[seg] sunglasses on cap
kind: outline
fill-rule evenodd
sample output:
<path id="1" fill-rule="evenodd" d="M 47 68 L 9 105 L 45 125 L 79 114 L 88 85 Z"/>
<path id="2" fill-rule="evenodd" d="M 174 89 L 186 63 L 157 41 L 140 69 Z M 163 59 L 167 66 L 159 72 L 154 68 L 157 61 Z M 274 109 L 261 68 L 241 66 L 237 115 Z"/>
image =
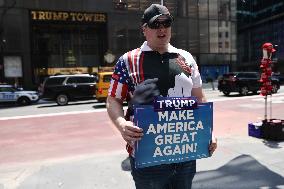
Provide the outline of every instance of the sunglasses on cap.
<path id="1" fill-rule="evenodd" d="M 157 20 L 151 23 L 148 23 L 147 26 L 152 29 L 158 29 L 162 26 L 165 28 L 171 27 L 172 23 L 172 20 L 171 19 L 167 19 L 162 21 Z"/>

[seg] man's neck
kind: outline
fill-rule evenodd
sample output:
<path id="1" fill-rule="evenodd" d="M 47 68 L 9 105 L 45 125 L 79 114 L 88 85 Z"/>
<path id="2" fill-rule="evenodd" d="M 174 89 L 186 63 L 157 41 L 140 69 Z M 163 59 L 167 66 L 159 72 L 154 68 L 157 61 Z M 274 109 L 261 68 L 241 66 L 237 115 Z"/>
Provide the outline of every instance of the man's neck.
<path id="1" fill-rule="evenodd" d="M 156 51 L 160 53 L 161 54 L 165 54 L 163 53 L 168 52 L 168 45 L 161 47 L 156 47 L 149 44 L 147 45 L 154 51 Z"/>

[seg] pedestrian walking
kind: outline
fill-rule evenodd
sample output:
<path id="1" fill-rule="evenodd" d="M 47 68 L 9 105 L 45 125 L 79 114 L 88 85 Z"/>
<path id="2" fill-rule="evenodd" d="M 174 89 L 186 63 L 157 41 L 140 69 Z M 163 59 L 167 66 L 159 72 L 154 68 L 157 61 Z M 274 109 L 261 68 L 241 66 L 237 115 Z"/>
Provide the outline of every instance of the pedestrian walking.
<path id="1" fill-rule="evenodd" d="M 170 44 L 171 34 L 171 29 L 173 21 L 173 17 L 165 6 L 157 4 L 153 4 L 145 10 L 142 19 L 141 27 L 146 40 L 141 47 L 130 51 L 121 56 L 117 62 L 113 73 L 107 101 L 107 108 L 109 116 L 120 132 L 123 138 L 127 143 L 127 150 L 129 153 L 131 165 L 131 172 L 137 189 L 191 189 L 192 181 L 196 172 L 196 160 L 179 163 L 165 164 L 143 168 L 135 168 L 134 143 L 143 137 L 143 130 L 133 124 L 132 119 L 133 113 L 132 104 L 151 104 L 155 96 L 172 97 L 183 97 L 196 96 L 199 102 L 207 102 L 202 89 L 202 83 L 197 64 L 190 53 L 184 50 L 176 48 Z M 214 136 L 208 150 L 212 154 L 217 147 L 217 142 Z M 123 103 L 127 98 L 129 106 L 126 117 L 124 114 L 123 107 Z"/>

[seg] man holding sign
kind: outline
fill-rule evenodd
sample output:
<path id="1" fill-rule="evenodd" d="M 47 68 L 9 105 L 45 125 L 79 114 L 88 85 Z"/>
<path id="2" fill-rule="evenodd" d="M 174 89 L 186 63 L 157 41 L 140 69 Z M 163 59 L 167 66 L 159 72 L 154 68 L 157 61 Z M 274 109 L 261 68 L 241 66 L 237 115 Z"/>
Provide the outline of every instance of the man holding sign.
<path id="1" fill-rule="evenodd" d="M 146 9 L 142 17 L 142 30 L 146 40 L 141 47 L 126 53 L 120 57 L 116 65 L 112 78 L 107 101 L 107 108 L 109 116 L 121 133 L 122 137 L 127 143 L 127 150 L 130 156 L 132 172 L 133 178 L 137 189 L 165 189 L 169 188 L 182 189 L 187 189 L 191 188 L 193 178 L 196 172 L 196 159 L 206 157 L 214 152 L 217 146 L 217 141 L 213 135 L 211 140 L 213 118 L 212 109 L 212 104 L 203 104 L 206 100 L 202 90 L 202 83 L 196 62 L 190 53 L 181 49 L 177 49 L 170 44 L 171 32 L 171 27 L 173 18 L 166 7 L 157 4 L 153 4 Z M 123 100 L 127 100 L 129 105 L 126 116 L 124 116 L 123 105 Z"/>

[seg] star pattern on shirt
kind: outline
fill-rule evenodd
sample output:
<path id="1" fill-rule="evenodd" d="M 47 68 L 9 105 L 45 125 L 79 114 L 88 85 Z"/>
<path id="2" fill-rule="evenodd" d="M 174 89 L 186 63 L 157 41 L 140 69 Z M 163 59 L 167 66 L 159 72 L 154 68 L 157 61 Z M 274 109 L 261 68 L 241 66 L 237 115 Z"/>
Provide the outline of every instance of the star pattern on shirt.
<path id="1" fill-rule="evenodd" d="M 127 84 L 127 85 L 131 83 L 130 80 L 130 79 L 127 68 L 126 69 L 126 64 L 124 60 L 122 59 L 124 58 L 120 58 L 117 63 L 114 71 L 114 75 L 117 75 L 118 76 L 117 79 L 114 77 L 118 82 L 123 84 Z"/>

